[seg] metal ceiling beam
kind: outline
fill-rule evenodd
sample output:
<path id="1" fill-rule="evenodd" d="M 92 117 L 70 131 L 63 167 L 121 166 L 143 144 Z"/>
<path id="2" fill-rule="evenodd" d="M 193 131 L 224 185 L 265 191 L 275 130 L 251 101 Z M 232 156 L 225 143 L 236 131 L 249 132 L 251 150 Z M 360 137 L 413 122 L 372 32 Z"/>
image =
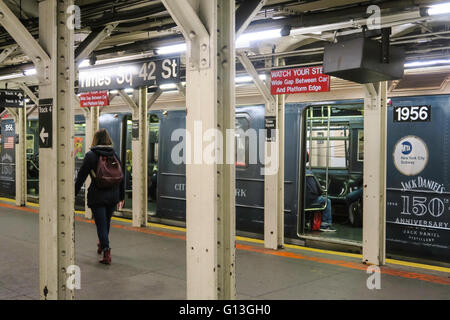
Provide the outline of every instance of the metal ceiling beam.
<path id="1" fill-rule="evenodd" d="M 237 56 L 239 60 L 244 67 L 247 72 L 252 78 L 256 86 L 268 104 L 270 104 L 274 106 L 276 102 L 274 98 L 271 94 L 268 88 L 264 82 L 259 78 L 259 75 L 252 63 L 244 52 L 237 52 Z"/>
<path id="2" fill-rule="evenodd" d="M 243 2 L 236 11 L 236 39 L 242 34 L 251 22 L 256 15 L 262 8 L 266 4 L 267 0 L 248 0 Z"/>
<path id="3" fill-rule="evenodd" d="M 3 0 L 0 0 L 0 23 L 17 43 L 21 48 L 33 62 L 38 70 L 38 76 L 42 79 L 47 80 L 49 79 L 48 70 L 50 63 L 50 58 L 48 55 L 15 15 L 4 2 Z"/>
<path id="4" fill-rule="evenodd" d="M 105 38 L 109 37 L 118 24 L 119 23 L 115 22 L 107 25 L 107 26 L 100 30 L 92 31 L 84 41 L 79 45 L 75 51 L 75 62 L 77 65 L 91 54 Z"/>
<path id="5" fill-rule="evenodd" d="M 18 48 L 18 45 L 15 45 L 8 48 L 4 49 L 0 55 L 0 64 L 10 55 Z"/>

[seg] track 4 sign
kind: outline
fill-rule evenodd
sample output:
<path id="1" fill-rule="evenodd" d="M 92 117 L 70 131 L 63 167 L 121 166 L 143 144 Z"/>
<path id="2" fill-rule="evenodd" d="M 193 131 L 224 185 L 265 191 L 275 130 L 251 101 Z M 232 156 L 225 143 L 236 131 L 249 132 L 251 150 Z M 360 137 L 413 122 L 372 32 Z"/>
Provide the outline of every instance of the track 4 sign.
<path id="1" fill-rule="evenodd" d="M 53 139 L 52 140 L 53 128 L 53 99 L 40 99 L 39 102 L 39 148 L 52 148 L 53 144 L 52 145 Z"/>
<path id="2" fill-rule="evenodd" d="M 118 64 L 110 64 L 102 66 L 97 66 L 85 69 L 81 69 L 79 75 L 79 92 L 110 90 L 118 90 L 128 88 L 151 87 L 157 86 L 168 83 L 176 83 L 180 82 L 180 58 L 173 58 L 157 59 L 151 58 Z"/>

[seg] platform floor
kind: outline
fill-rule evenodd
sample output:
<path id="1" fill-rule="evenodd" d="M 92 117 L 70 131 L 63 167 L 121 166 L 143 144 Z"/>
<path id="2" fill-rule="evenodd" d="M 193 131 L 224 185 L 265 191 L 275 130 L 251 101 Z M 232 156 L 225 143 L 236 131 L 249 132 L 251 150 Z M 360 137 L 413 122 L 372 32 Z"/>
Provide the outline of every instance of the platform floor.
<path id="1" fill-rule="evenodd" d="M 381 269 L 381 289 L 369 290 L 366 285 L 369 276 L 358 255 L 346 254 L 292 246 L 277 251 L 267 250 L 256 240 L 238 238 L 236 256 L 237 299 L 404 299 L 450 299 L 450 268 L 403 265 L 396 262 Z M 173 300 L 186 299 L 186 272 L 185 233 L 177 228 L 151 226 L 147 228 L 132 228 L 130 223 L 120 219 L 113 220 L 110 234 L 113 263 L 108 267 L 97 262 L 95 224 L 78 214 L 76 220 L 76 263 L 81 269 L 81 290 L 76 291 L 76 299 L 160 299 Z M 0 200 L 0 299 L 39 299 L 38 260 L 38 208 L 16 208 L 9 203 Z"/>

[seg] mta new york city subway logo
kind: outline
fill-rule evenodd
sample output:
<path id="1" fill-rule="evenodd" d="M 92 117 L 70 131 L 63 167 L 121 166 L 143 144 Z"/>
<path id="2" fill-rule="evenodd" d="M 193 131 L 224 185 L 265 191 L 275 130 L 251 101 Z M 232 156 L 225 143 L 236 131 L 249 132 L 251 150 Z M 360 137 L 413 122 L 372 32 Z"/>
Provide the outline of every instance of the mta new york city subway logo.
<path id="1" fill-rule="evenodd" d="M 414 176 L 420 174 L 425 168 L 428 162 L 429 156 L 428 148 L 426 143 L 419 137 L 410 135 L 411 136 L 406 136 L 400 139 L 396 144 L 393 151 L 393 160 L 394 164 L 398 171 L 404 175 L 409 176 Z"/>
<path id="2" fill-rule="evenodd" d="M 411 153 L 412 151 L 412 144 L 408 141 L 406 141 L 401 144 L 402 146 L 402 151 L 401 149 L 402 154 L 407 155 Z"/>

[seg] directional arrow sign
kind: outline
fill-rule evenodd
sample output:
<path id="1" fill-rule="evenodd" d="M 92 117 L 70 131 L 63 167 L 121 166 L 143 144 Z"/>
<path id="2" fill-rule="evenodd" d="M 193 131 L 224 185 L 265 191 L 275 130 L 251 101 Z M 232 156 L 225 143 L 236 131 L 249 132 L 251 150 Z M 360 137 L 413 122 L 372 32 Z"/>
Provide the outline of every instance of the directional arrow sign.
<path id="1" fill-rule="evenodd" d="M 24 96 L 23 91 L 19 90 L 1 89 L 0 92 L 0 107 L 15 108 L 23 108 L 24 106 Z"/>
<path id="2" fill-rule="evenodd" d="M 45 128 L 43 127 L 40 133 L 40 137 L 43 144 L 45 144 L 46 140 L 49 136 L 49 133 L 47 132 L 45 132 Z"/>
<path id="3" fill-rule="evenodd" d="M 39 127 L 40 137 L 39 144 L 40 148 L 52 148 L 53 120 L 53 99 L 39 99 Z"/>

